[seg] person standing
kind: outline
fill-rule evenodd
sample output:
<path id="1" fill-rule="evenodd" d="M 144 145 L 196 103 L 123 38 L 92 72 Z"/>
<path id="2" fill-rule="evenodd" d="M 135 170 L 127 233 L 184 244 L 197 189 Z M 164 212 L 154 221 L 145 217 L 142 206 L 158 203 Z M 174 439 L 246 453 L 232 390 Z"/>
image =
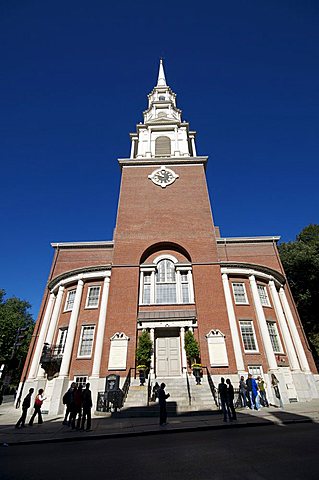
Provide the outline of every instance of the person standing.
<path id="1" fill-rule="evenodd" d="M 166 425 L 167 423 L 167 414 L 166 403 L 166 399 L 170 397 L 169 393 L 165 394 L 165 387 L 166 387 L 165 383 L 161 383 L 160 387 L 158 391 L 158 395 L 160 411 L 160 426 Z"/>
<path id="2" fill-rule="evenodd" d="M 235 420 L 236 422 L 237 418 L 236 413 L 234 405 L 234 391 L 233 387 L 229 378 L 227 380 L 226 378 L 227 390 L 227 401 L 229 409 L 231 413 L 230 421 Z"/>
<path id="3" fill-rule="evenodd" d="M 259 376 L 257 378 L 257 384 L 260 397 L 261 405 L 265 407 L 269 407 L 269 405 L 266 394 L 266 385 L 263 379 Z"/>
<path id="4" fill-rule="evenodd" d="M 72 429 L 76 429 L 79 430 L 81 425 L 82 411 L 82 397 L 83 393 L 82 389 L 82 385 L 80 384 L 74 392 L 74 408 L 71 414 L 72 415 L 71 424 Z M 76 419 L 77 417 L 77 421 L 76 423 Z"/>
<path id="5" fill-rule="evenodd" d="M 39 389 L 38 393 L 35 399 L 34 408 L 34 412 L 31 417 L 29 422 L 29 426 L 33 426 L 34 418 L 35 420 L 36 415 L 38 415 L 38 424 L 42 424 L 43 422 L 41 411 L 41 407 L 43 403 L 43 401 L 47 398 L 43 396 L 44 391 L 43 389 Z"/>
<path id="6" fill-rule="evenodd" d="M 66 405 L 66 410 L 63 422 L 62 421 L 63 425 L 67 425 L 70 426 L 71 424 L 71 412 L 73 403 L 73 397 L 76 384 L 77 383 L 73 382 L 72 383 L 70 387 L 64 395 L 63 398 L 63 404 Z"/>
<path id="7" fill-rule="evenodd" d="M 239 385 L 239 391 L 241 402 L 242 407 L 250 408 L 247 406 L 246 391 L 247 388 L 246 383 L 244 377 L 245 376 L 241 376 L 240 378 Z"/>
<path id="8" fill-rule="evenodd" d="M 86 432 L 91 431 L 91 415 L 92 401 L 92 397 L 90 389 L 90 383 L 87 383 L 82 395 L 82 403 L 83 413 L 81 425 L 81 430 L 83 431 L 84 429 L 85 423 L 86 421 Z"/>
<path id="9" fill-rule="evenodd" d="M 227 385 L 225 384 L 225 380 L 222 376 L 221 378 L 221 382 L 218 386 L 218 391 L 220 399 L 221 406 L 224 418 L 223 421 L 227 423 L 227 416 L 231 422 L 231 414 L 228 402 Z"/>
<path id="10" fill-rule="evenodd" d="M 248 400 L 250 404 L 250 406 L 249 404 L 250 409 L 254 409 L 255 406 L 253 393 L 253 389 L 252 374 L 249 373 L 248 376 L 247 380 L 246 378 L 247 396 Z"/>
<path id="11" fill-rule="evenodd" d="M 252 388 L 253 400 L 255 405 L 255 409 L 259 411 L 261 409 L 260 406 L 260 399 L 259 395 L 258 386 L 256 381 L 252 376 Z"/>
<path id="12" fill-rule="evenodd" d="M 30 387 L 29 392 L 25 397 L 22 404 L 22 414 L 15 426 L 15 428 L 19 428 L 21 424 L 21 428 L 24 428 L 25 426 L 25 421 L 27 416 L 27 412 L 31 404 L 31 398 L 34 391 L 34 389 Z"/>

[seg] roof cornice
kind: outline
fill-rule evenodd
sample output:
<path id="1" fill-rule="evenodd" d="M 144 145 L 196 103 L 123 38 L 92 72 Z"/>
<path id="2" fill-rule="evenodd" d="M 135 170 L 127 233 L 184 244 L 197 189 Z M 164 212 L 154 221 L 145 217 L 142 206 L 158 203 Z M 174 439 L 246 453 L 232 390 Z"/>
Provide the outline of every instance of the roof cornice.
<path id="1" fill-rule="evenodd" d="M 198 164 L 198 165 L 202 164 L 206 165 L 208 161 L 208 156 L 199 156 L 195 157 L 169 157 L 147 158 L 139 158 L 129 159 L 131 158 L 123 159 L 118 159 L 119 164 L 121 167 L 126 166 L 151 165 L 163 165 L 186 164 Z"/>
<path id="2" fill-rule="evenodd" d="M 224 237 L 216 238 L 216 240 L 218 244 L 236 243 L 262 243 L 269 242 L 271 243 L 276 242 L 276 243 L 280 240 L 281 236 L 259 236 L 257 237 Z"/>
<path id="3" fill-rule="evenodd" d="M 91 241 L 89 242 L 66 242 L 50 243 L 53 248 L 65 249 L 72 248 L 113 248 L 115 242 L 111 241 Z"/>

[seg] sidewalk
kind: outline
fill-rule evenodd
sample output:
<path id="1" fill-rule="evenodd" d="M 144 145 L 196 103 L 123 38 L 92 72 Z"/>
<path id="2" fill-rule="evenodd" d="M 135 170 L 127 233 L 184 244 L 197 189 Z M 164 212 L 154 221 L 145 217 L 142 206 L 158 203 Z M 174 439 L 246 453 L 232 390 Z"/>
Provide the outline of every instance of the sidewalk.
<path id="1" fill-rule="evenodd" d="M 275 407 L 263 408 L 259 411 L 252 411 L 248 409 L 241 409 L 237 410 L 238 421 L 224 424 L 221 412 L 199 412 L 195 415 L 184 414 L 168 417 L 168 425 L 160 428 L 158 417 L 121 418 L 121 414 L 117 412 L 116 417 L 109 413 L 104 416 L 92 416 L 92 432 L 79 432 L 62 425 L 63 416 L 55 416 L 43 415 L 44 422 L 41 426 L 36 423 L 31 427 L 27 426 L 22 429 L 15 429 L 14 426 L 21 413 L 20 409 L 15 409 L 12 402 L 3 403 L 0 407 L 0 446 L 41 443 L 64 442 L 94 439 L 116 438 L 127 436 L 162 434 L 199 430 L 239 428 L 261 426 L 285 425 L 293 423 L 319 423 L 319 400 L 314 400 L 310 402 L 290 404 L 283 409 Z M 32 412 L 30 408 L 28 420 Z"/>

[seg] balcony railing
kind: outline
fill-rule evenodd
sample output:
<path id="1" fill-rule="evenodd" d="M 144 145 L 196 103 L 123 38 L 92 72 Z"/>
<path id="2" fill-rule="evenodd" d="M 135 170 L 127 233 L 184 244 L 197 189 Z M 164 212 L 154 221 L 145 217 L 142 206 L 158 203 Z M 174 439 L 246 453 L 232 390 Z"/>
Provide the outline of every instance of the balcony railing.
<path id="1" fill-rule="evenodd" d="M 49 379 L 54 377 L 52 376 L 59 372 L 62 360 L 63 354 L 61 346 L 45 344 L 44 345 L 40 361 L 41 366 L 46 373 Z"/>

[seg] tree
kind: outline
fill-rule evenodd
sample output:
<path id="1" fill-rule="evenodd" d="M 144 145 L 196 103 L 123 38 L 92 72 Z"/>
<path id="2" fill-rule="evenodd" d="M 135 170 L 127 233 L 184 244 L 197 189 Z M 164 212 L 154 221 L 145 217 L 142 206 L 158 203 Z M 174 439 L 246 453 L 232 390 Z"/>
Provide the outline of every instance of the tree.
<path id="1" fill-rule="evenodd" d="M 10 370 L 14 371 L 12 381 L 13 379 L 16 383 L 19 379 L 27 353 L 32 334 L 34 322 L 29 310 L 31 306 L 28 302 L 15 297 L 5 299 L 6 292 L 0 288 L 0 364 L 5 362 L 6 368 L 6 373 Z"/>
<path id="2" fill-rule="evenodd" d="M 145 329 L 140 336 L 138 340 L 138 346 L 136 352 L 136 356 L 138 364 L 143 365 L 144 365 L 149 368 L 153 349 L 153 344 L 149 333 Z"/>
<path id="3" fill-rule="evenodd" d="M 316 358 L 319 359 L 319 225 L 315 224 L 310 224 L 302 230 L 293 242 L 283 243 L 279 246 L 279 252 L 299 313 L 305 332 L 308 337 Z"/>
<path id="4" fill-rule="evenodd" d="M 192 331 L 188 330 L 185 334 L 185 337 L 184 342 L 186 354 L 189 364 L 191 365 L 193 361 L 197 361 L 198 360 L 200 355 L 198 342 L 196 340 L 194 336 Z"/>

